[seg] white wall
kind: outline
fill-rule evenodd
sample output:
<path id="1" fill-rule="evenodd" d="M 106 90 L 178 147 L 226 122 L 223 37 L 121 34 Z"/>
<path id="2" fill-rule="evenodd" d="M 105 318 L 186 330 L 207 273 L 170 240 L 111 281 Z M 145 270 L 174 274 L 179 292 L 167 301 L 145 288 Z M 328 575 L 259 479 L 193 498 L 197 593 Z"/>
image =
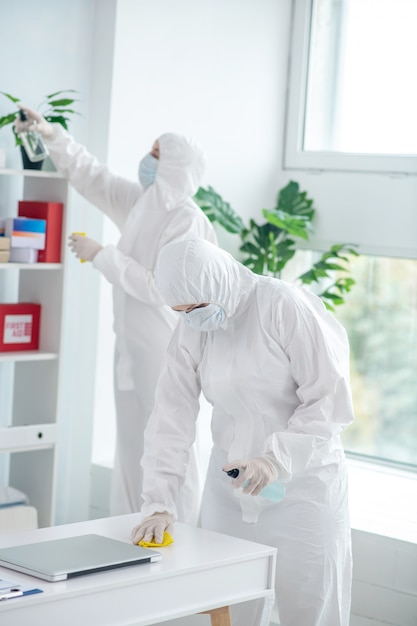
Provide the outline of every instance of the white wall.
<path id="1" fill-rule="evenodd" d="M 37 109 L 45 95 L 63 89 L 78 89 L 81 102 L 75 107 L 81 112 L 81 116 L 75 116 L 71 125 L 71 131 L 83 141 L 88 133 L 90 85 L 92 54 L 92 38 L 94 14 L 94 0 L 75 0 L 69 3 L 38 0 L 34 3 L 29 0 L 23 0 L 17 4 L 0 0 L 0 48 L 2 61 L 1 82 L 1 90 L 21 99 L 22 103 Z M 14 140 L 9 126 L 0 131 L 0 146 L 7 148 L 7 167 L 21 167 L 20 153 L 14 149 Z M 12 103 L 0 96 L 0 115 L 13 110 Z"/>
<path id="2" fill-rule="evenodd" d="M 289 179 L 296 179 L 315 201 L 317 211 L 315 223 L 315 235 L 311 237 L 311 244 L 318 249 L 327 249 L 332 243 L 345 242 L 358 245 L 358 251 L 363 254 L 417 258 L 417 213 L 415 209 L 417 202 L 417 177 L 383 174 L 289 171 L 280 170 Z"/>
<path id="3" fill-rule="evenodd" d="M 396 540 L 392 538 L 354 530 L 352 534 L 354 571 L 352 591 L 352 614 L 350 626 L 415 626 L 417 622 L 417 544 Z"/>

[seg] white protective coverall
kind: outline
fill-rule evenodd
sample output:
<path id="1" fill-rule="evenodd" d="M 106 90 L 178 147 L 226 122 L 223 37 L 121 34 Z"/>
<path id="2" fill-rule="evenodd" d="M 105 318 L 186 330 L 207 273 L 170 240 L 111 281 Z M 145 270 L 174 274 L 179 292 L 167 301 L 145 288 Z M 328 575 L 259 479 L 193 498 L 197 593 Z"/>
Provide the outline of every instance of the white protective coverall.
<path id="1" fill-rule="evenodd" d="M 94 257 L 93 264 L 113 286 L 114 328 L 116 336 L 115 359 L 115 395 L 117 430 L 117 439 L 110 511 L 115 515 L 140 511 L 141 502 L 142 472 L 140 461 L 143 452 L 143 433 L 153 405 L 154 391 L 166 350 L 178 317 L 163 301 L 155 285 L 154 270 L 159 251 L 168 242 L 182 238 L 199 237 L 216 242 L 215 232 L 208 219 L 192 199 L 199 186 L 205 165 L 204 154 L 197 144 L 181 135 L 168 132 L 159 138 L 160 155 L 155 182 L 145 190 L 138 182 L 125 179 L 112 173 L 106 165 L 100 163 L 58 125 L 54 124 L 54 138 L 45 141 L 57 170 L 66 177 L 76 190 L 112 220 L 120 231 L 118 246 L 107 245 Z M 193 523 L 198 519 L 198 468 L 194 467 L 182 491 L 182 520 Z"/>
<path id="2" fill-rule="evenodd" d="M 202 503 L 201 526 L 212 530 L 277 547 L 276 595 L 281 626 L 349 626 L 351 586 L 351 544 L 345 459 L 339 435 L 353 420 L 349 375 L 349 347 L 345 331 L 318 297 L 304 289 L 277 279 L 255 275 L 226 252 L 204 241 L 184 241 L 168 245 L 161 253 L 157 267 L 157 281 L 163 298 L 171 306 L 205 303 L 220 303 L 226 314 L 226 320 L 218 330 L 203 332 L 193 329 L 183 322 L 176 327 L 157 389 L 155 405 L 145 433 L 143 515 L 166 511 L 175 516 L 175 500 L 194 437 L 201 389 L 213 407 L 211 428 L 214 441 Z M 264 454 L 271 454 L 278 468 L 278 480 L 286 484 L 286 496 L 280 503 L 272 503 L 259 496 L 243 495 L 241 489 L 234 489 L 222 466 L 235 460 L 256 458 Z M 240 604 L 232 617 L 234 626 L 259 626 L 261 619 L 257 602 Z"/>

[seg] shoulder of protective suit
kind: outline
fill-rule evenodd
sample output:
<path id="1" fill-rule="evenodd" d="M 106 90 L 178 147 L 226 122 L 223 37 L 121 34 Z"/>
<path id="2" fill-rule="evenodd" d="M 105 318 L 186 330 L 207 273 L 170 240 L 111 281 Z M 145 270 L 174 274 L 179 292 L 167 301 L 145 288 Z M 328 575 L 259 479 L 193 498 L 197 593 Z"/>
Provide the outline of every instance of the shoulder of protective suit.
<path id="1" fill-rule="evenodd" d="M 304 288 L 294 284 L 275 278 L 263 276 L 259 276 L 257 283 L 257 297 L 260 308 L 268 309 L 277 313 L 285 310 L 289 311 L 293 311 L 305 309 L 307 310 L 311 308 L 311 299 L 321 302 L 319 298 Z"/>

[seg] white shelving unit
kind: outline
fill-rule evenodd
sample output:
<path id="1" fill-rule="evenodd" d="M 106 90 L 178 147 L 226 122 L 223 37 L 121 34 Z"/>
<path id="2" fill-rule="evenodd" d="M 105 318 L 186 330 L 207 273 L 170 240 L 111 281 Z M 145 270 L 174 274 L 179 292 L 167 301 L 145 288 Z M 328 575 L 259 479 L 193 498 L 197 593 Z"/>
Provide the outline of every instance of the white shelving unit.
<path id="1" fill-rule="evenodd" d="M 0 263 L 0 302 L 35 302 L 41 304 L 41 315 L 39 351 L 13 352 L 0 352 L 0 479 L 5 483 L 24 492 L 38 512 L 38 521 L 40 528 L 54 524 L 57 462 L 59 439 L 58 417 L 60 413 L 60 377 L 64 283 L 66 273 L 64 263 L 54 264 L 44 263 L 30 264 Z M 17 216 L 19 199 L 62 202 L 64 206 L 62 235 L 61 260 L 65 255 L 64 235 L 67 231 L 68 209 L 68 183 L 58 173 L 33 170 L 16 170 L 0 169 L 0 217 Z"/>

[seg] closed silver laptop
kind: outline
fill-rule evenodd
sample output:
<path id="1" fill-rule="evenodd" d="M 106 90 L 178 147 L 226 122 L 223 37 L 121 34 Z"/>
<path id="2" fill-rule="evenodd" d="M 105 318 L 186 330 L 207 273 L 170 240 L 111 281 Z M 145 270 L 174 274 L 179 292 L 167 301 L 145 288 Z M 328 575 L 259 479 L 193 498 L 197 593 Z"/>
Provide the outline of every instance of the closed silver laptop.
<path id="1" fill-rule="evenodd" d="M 0 548 L 0 566 L 34 576 L 50 582 L 54 582 L 81 575 L 157 561 L 161 559 L 161 554 L 155 550 L 142 547 L 96 534 L 87 534 L 85 535 L 57 539 L 5 548 Z"/>

